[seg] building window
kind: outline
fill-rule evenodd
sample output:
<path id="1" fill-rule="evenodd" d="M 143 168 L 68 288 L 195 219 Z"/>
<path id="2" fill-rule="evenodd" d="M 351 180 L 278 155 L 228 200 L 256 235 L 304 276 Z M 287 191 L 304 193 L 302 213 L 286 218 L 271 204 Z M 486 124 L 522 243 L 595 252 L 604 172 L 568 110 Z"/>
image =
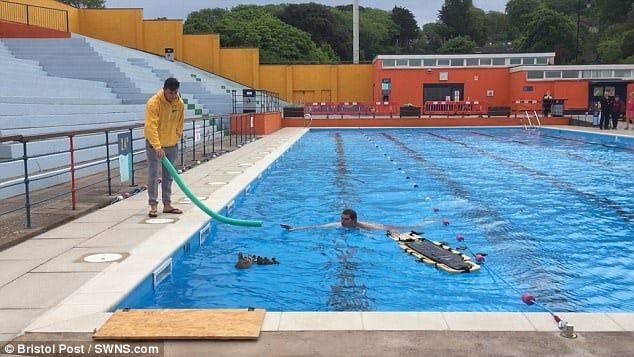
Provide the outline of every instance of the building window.
<path id="1" fill-rule="evenodd" d="M 632 76 L 632 74 L 631 70 L 614 70 L 614 76 L 617 78 L 622 78 L 620 79 L 627 78 L 631 78 Z"/>
<path id="2" fill-rule="evenodd" d="M 525 57 L 527 58 L 522 58 L 522 63 L 525 65 L 533 65 L 535 62 L 535 58 L 531 57 Z"/>
<path id="3" fill-rule="evenodd" d="M 436 66 L 436 59 L 424 59 L 423 62 L 424 66 Z"/>
<path id="4" fill-rule="evenodd" d="M 409 66 L 412 67 L 420 67 L 422 61 L 419 59 L 410 59 L 409 62 Z"/>
<path id="5" fill-rule="evenodd" d="M 492 62 L 491 58 L 481 58 L 480 61 L 480 65 L 482 66 L 487 65 L 491 65 L 491 61 Z"/>
<path id="6" fill-rule="evenodd" d="M 451 59 L 451 66 L 464 66 L 464 59 Z"/>
<path id="7" fill-rule="evenodd" d="M 383 67 L 394 67 L 395 65 L 395 60 L 391 59 L 384 59 L 383 62 Z"/>
<path id="8" fill-rule="evenodd" d="M 397 59 L 396 62 L 396 66 L 400 67 L 407 66 L 408 66 L 408 60 L 406 59 Z"/>
<path id="9" fill-rule="evenodd" d="M 561 71 L 545 71 L 545 78 L 549 79 L 560 78 L 561 78 Z"/>
<path id="10" fill-rule="evenodd" d="M 573 79 L 575 79 L 579 77 L 579 71 L 577 70 L 563 70 L 562 73 L 562 78 Z"/>
<path id="11" fill-rule="evenodd" d="M 492 60 L 492 64 L 495 66 L 504 66 L 506 61 L 506 59 L 504 58 L 493 58 Z"/>
<path id="12" fill-rule="evenodd" d="M 521 58 L 510 58 L 510 64 L 513 65 L 520 65 L 521 63 Z"/>
<path id="13" fill-rule="evenodd" d="M 544 71 L 527 71 L 527 79 L 543 79 L 544 77 Z"/>
<path id="14" fill-rule="evenodd" d="M 479 60 L 476 58 L 470 58 L 466 59 L 466 65 L 469 66 L 478 66 L 479 64 Z"/>
<path id="15" fill-rule="evenodd" d="M 448 66 L 450 63 L 449 59 L 438 59 L 438 66 Z"/>
<path id="16" fill-rule="evenodd" d="M 536 64 L 541 64 L 539 65 L 548 64 L 548 58 L 546 57 L 539 57 L 537 58 L 536 59 Z"/>

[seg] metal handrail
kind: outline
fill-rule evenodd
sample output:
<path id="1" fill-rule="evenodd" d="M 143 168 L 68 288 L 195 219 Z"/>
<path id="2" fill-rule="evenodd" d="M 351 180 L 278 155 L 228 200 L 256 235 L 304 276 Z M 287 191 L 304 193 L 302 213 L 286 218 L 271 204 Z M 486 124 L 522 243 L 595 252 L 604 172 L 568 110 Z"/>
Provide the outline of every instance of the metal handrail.
<path id="1" fill-rule="evenodd" d="M 534 113 L 537 123 L 537 126 L 540 127 L 541 127 L 541 124 L 538 113 L 537 112 L 537 111 L 532 112 Z"/>
<path id="2" fill-rule="evenodd" d="M 142 137 L 133 138 L 132 131 L 144 126 L 143 122 L 129 125 L 105 127 L 100 128 L 49 133 L 48 134 L 0 136 L 0 143 L 6 143 L 10 142 L 22 144 L 23 155 L 21 159 L 11 161 L 23 161 L 23 176 L 0 183 L 0 190 L 22 184 L 24 188 L 24 206 L 18 209 L 0 212 L 0 216 L 16 212 L 22 209 L 26 210 L 26 226 L 31 229 L 31 207 L 71 193 L 72 210 L 76 209 L 76 191 L 107 181 L 108 194 L 112 196 L 112 177 L 110 163 L 114 158 L 110 151 L 110 146 L 115 143 L 109 141 L 109 135 L 118 132 L 129 132 L 131 137 L 130 146 L 132 157 L 132 170 L 130 174 L 130 186 L 136 186 L 134 182 L 134 155 L 142 154 L 145 150 L 145 145 L 136 149 L 134 143 L 146 139 Z M 223 139 L 228 135 L 230 147 L 234 138 L 236 146 L 253 141 L 255 137 L 255 126 L 248 124 L 250 119 L 248 115 L 230 114 L 221 116 L 203 116 L 184 119 L 186 123 L 191 123 L 190 127 L 184 129 L 184 133 L 191 134 L 187 137 L 182 136 L 180 142 L 180 167 L 186 167 L 185 151 L 189 151 L 186 147 L 191 149 L 191 161 L 196 162 L 196 150 L 202 145 L 203 158 L 223 152 Z M 29 177 L 28 163 L 29 159 L 46 155 L 28 156 L 28 144 L 41 141 L 64 138 L 69 140 L 69 150 L 63 151 L 70 154 L 70 162 L 68 166 L 61 166 Z M 35 202 L 31 201 L 30 183 L 36 181 L 61 175 L 70 173 L 70 190 L 55 195 Z M 81 187 L 76 186 L 75 173 L 76 171 L 103 164 L 105 161 L 107 168 L 107 178 Z M 106 150 L 105 157 L 87 160 L 82 162 L 75 162 L 74 154 L 78 151 L 105 146 Z M 77 136 L 105 134 L 105 143 L 100 145 L 92 145 L 88 147 L 74 148 L 74 140 Z M 211 145 L 211 152 L 207 151 L 209 141 Z M 215 143 L 219 137 L 219 148 Z M 233 119 L 236 127 L 231 128 Z M 196 124 L 202 122 L 202 127 Z M 220 137 L 216 134 L 221 131 Z"/>
<path id="3" fill-rule="evenodd" d="M 40 6 L 20 3 L 12 2 L 13 1 L 0 0 L 0 3 L 3 3 L 15 5 L 25 8 L 25 18 L 24 22 L 17 22 L 19 23 L 23 23 L 27 25 L 32 25 L 29 14 L 29 9 L 31 8 L 44 9 L 50 12 L 64 13 L 65 29 L 59 31 L 70 32 L 69 25 L 69 20 L 68 11 L 66 10 Z M 7 21 L 16 22 L 9 19 L 5 19 L 1 17 L 0 18 Z M 56 31 L 60 29 L 55 28 Z M 38 24 L 34 26 L 39 26 Z"/>

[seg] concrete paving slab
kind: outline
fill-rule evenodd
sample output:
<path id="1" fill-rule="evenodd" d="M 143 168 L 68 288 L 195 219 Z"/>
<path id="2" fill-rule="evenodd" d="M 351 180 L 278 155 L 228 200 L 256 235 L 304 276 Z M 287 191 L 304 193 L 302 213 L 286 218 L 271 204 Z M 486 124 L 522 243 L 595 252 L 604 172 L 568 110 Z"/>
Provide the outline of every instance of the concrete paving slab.
<path id="1" fill-rule="evenodd" d="M 363 330 L 379 330 L 383 331 L 398 330 L 404 331 L 423 330 L 447 330 L 448 326 L 440 312 L 362 312 Z"/>
<path id="2" fill-rule="evenodd" d="M 91 278 L 97 274 L 93 273 L 81 273 L 77 272 L 72 274 L 62 273 L 28 273 L 0 288 L 0 308 L 9 309 L 27 309 L 48 308 L 56 304 Z"/>
<path id="3" fill-rule="evenodd" d="M 75 223 L 117 223 L 123 220 L 128 218 L 132 215 L 138 214 L 142 212 L 145 213 L 146 211 L 145 209 L 141 210 L 136 208 L 130 209 L 104 210 L 99 210 L 95 212 L 85 216 L 79 218 L 73 221 Z"/>
<path id="4" fill-rule="evenodd" d="M 111 222 L 96 222 L 92 223 L 82 222 L 72 222 L 42 234 L 32 239 L 47 239 L 52 238 L 63 239 L 90 238 L 114 226 L 115 224 Z"/>
<path id="5" fill-rule="evenodd" d="M 311 312 L 282 312 L 281 318 L 279 326 L 279 331 L 302 331 L 309 330 L 320 331 L 343 330 L 359 330 L 363 329 L 363 325 L 361 312 L 339 312 L 335 313 Z"/>
<path id="6" fill-rule="evenodd" d="M 33 272 L 41 273 L 50 272 L 98 272 L 103 270 L 114 262 L 95 263 L 91 263 L 81 260 L 82 257 L 90 254 L 103 253 L 127 253 L 120 249 L 117 251 L 105 248 L 72 248 L 34 269 Z M 49 240 L 41 240 L 44 241 L 51 241 Z"/>
<path id="7" fill-rule="evenodd" d="M 3 321 L 0 325 L 0 334 L 16 334 L 20 332 L 40 315 L 45 310 L 39 309 L 0 309 L 0 321 Z"/>
<path id="8" fill-rule="evenodd" d="M 0 253 L 0 260 L 29 260 L 50 259 L 55 257 L 65 251 L 85 241 L 85 239 L 81 238 L 79 239 L 44 239 L 36 240 L 34 239 L 26 241 L 18 245 L 1 252 Z"/>
<path id="9" fill-rule="evenodd" d="M 459 331 L 535 331 L 535 328 L 523 314 L 518 312 L 497 312 L 477 313 L 443 312 L 442 314 L 450 330 Z"/>
<path id="10" fill-rule="evenodd" d="M 46 327 L 63 323 L 67 323 L 80 324 L 78 320 L 87 316 L 93 319 L 95 314 L 103 314 L 104 312 L 99 310 L 102 308 L 98 305 L 75 305 L 71 306 L 58 306 L 48 311 L 43 315 L 39 317 L 32 323 L 25 327 L 25 332 L 30 332 L 39 329 L 46 328 Z"/>
<path id="11" fill-rule="evenodd" d="M 149 227 L 154 229 L 143 229 L 131 230 L 125 227 L 118 226 L 114 229 L 111 229 L 105 232 L 99 234 L 92 238 L 85 241 L 77 246 L 79 248 L 98 248 L 117 249 L 127 251 L 133 247 L 141 243 L 156 233 L 154 230 L 157 227 Z"/>
<path id="12" fill-rule="evenodd" d="M 0 261 L 0 287 L 1 287 L 27 273 L 45 261 L 43 258 L 39 260 L 8 260 Z"/>
<path id="13" fill-rule="evenodd" d="M 72 319 L 55 323 L 37 328 L 29 330 L 29 332 L 44 333 L 91 333 L 103 325 L 112 314 L 110 313 L 94 313 L 92 314 L 85 315 L 78 318 Z"/>

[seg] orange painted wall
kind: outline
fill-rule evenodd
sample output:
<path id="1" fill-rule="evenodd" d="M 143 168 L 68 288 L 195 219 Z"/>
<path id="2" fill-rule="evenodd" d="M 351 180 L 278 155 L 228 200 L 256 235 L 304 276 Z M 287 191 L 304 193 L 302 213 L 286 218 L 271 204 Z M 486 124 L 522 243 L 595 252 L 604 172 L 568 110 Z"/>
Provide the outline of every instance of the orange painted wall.
<path id="1" fill-rule="evenodd" d="M 509 72 L 507 68 L 434 68 L 430 73 L 425 69 L 382 69 L 380 59 L 374 62 L 373 101 L 382 101 L 381 82 L 383 78 L 391 78 L 391 90 L 390 101 L 402 104 L 410 103 L 417 106 L 423 106 L 423 84 L 454 83 L 464 83 L 464 100 L 476 100 L 485 102 L 490 106 L 508 106 L 510 98 L 509 91 Z M 448 72 L 448 80 L 439 81 L 439 72 Z M 486 97 L 487 90 L 494 90 L 494 97 Z"/>
<path id="2" fill-rule="evenodd" d="M 349 101 L 370 102 L 372 98 L 372 82 L 371 65 L 260 65 L 260 83 L 262 88 L 278 93 L 287 101 L 295 103 L 301 103 L 314 101 L 325 102 L 342 102 Z"/>
<path id="3" fill-rule="evenodd" d="M 68 13 L 69 26 L 71 32 L 78 32 L 80 27 L 79 22 L 78 9 L 60 2 L 51 0 L 11 0 L 11 2 L 36 6 L 52 8 L 67 11 Z M 52 15 L 54 19 L 44 20 L 37 20 L 33 21 L 34 24 L 40 26 L 55 29 L 59 29 L 57 25 L 59 15 Z M 36 10 L 40 14 L 35 16 L 41 16 L 45 13 L 44 11 Z"/>
<path id="4" fill-rule="evenodd" d="M 143 49 L 144 40 L 142 23 L 143 13 L 143 9 L 80 9 L 79 14 L 80 34 L 127 47 L 138 49 Z"/>
<path id="5" fill-rule="evenodd" d="M 182 61 L 184 53 L 183 48 L 183 24 L 182 20 L 145 20 L 142 22 L 143 44 L 142 50 L 159 55 L 165 55 L 165 48 L 173 48 L 174 50 L 175 59 Z"/>
<path id="6" fill-rule="evenodd" d="M 260 89 L 259 56 L 259 50 L 256 48 L 222 48 L 220 50 L 219 71 L 217 73 L 223 76 L 251 87 Z"/>
<path id="7" fill-rule="evenodd" d="M 200 35 L 183 35 L 183 61 L 191 65 L 210 72 L 215 72 L 219 69 L 220 51 L 220 36 L 217 34 L 204 34 Z"/>
<path id="8" fill-rule="evenodd" d="M 265 113 L 253 113 L 233 115 L 232 114 L 231 121 L 232 134 L 244 134 L 267 135 L 277 131 L 282 128 L 282 120 L 280 112 L 267 112 Z M 251 118 L 253 118 L 253 122 L 254 128 L 251 127 Z"/>
<path id="9" fill-rule="evenodd" d="M 510 82 L 511 94 L 511 100 L 542 100 L 543 96 L 547 90 L 551 90 L 551 95 L 555 98 L 562 98 L 566 99 L 565 104 L 565 109 L 587 109 L 589 105 L 588 101 L 589 81 L 585 80 L 533 81 L 526 80 L 526 72 L 515 72 L 511 74 Z M 533 87 L 533 92 L 524 92 L 524 87 Z M 541 104 L 538 106 L 541 108 Z"/>

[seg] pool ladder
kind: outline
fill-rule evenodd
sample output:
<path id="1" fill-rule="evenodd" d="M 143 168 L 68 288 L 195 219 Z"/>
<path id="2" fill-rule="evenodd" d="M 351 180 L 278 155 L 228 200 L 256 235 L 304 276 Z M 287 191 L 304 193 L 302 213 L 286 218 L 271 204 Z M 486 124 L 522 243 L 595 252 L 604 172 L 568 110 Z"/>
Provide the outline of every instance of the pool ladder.
<path id="1" fill-rule="evenodd" d="M 530 111 L 525 111 L 525 116 L 527 120 L 524 122 L 524 126 L 525 130 L 534 129 L 541 127 L 541 124 L 538 113 L 534 110 L 532 114 L 528 112 Z M 530 119 L 534 116 L 534 120 Z"/>

